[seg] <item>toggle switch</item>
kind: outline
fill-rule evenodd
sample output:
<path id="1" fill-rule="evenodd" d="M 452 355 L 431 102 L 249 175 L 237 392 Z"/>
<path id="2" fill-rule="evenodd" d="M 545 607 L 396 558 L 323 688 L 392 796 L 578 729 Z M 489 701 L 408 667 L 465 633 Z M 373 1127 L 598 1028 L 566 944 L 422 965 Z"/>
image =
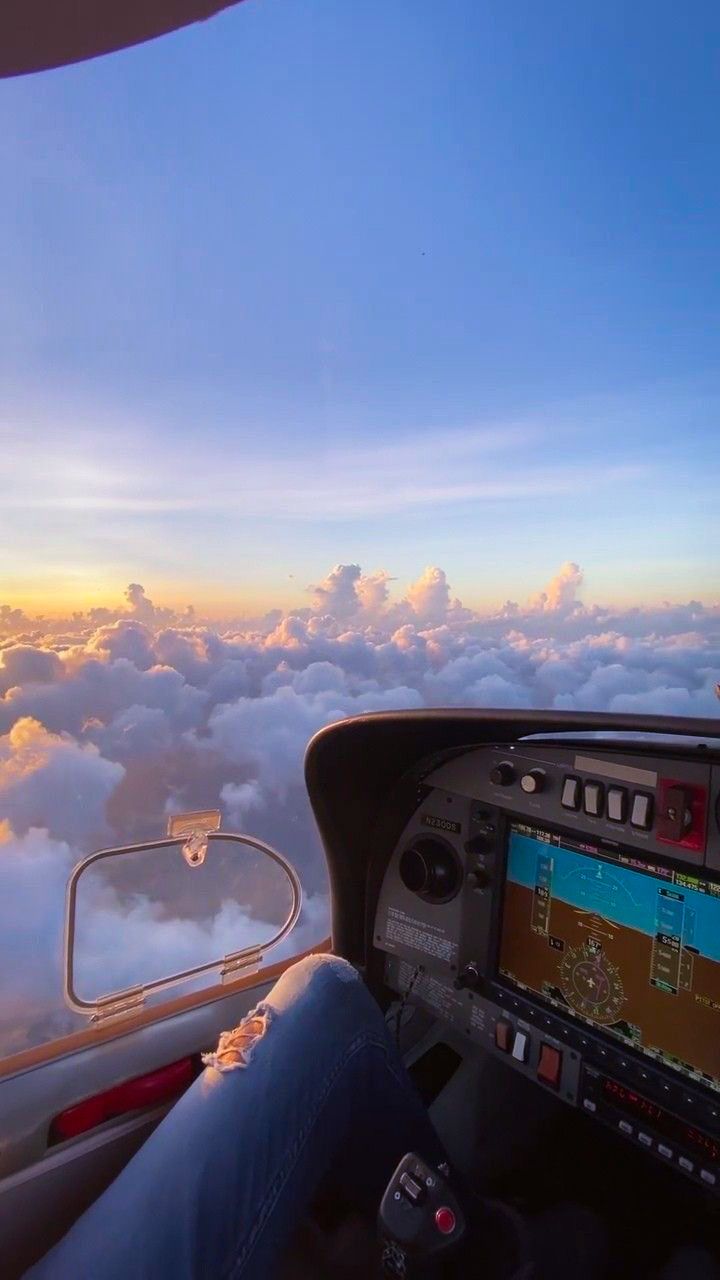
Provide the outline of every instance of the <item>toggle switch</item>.
<path id="1" fill-rule="evenodd" d="M 622 788 L 612 787 L 608 789 L 607 798 L 607 816 L 610 821 L 618 823 L 622 823 L 626 821 L 627 805 L 627 792 Z"/>
<path id="2" fill-rule="evenodd" d="M 598 782 L 586 782 L 584 789 L 584 812 L 590 816 L 598 817 L 602 816 L 604 796 L 604 789 L 602 784 Z"/>
<path id="3" fill-rule="evenodd" d="M 500 1020 L 495 1024 L 495 1043 L 498 1048 L 505 1053 L 509 1053 L 512 1047 L 514 1030 L 512 1024 L 506 1021 Z"/>
<path id="4" fill-rule="evenodd" d="M 529 1036 L 524 1032 L 519 1030 L 516 1035 L 512 1049 L 512 1058 L 521 1063 L 525 1063 L 528 1057 L 529 1043 Z"/>
<path id="5" fill-rule="evenodd" d="M 644 830 L 649 830 L 652 824 L 652 810 L 653 800 L 651 796 L 643 793 L 634 793 L 631 814 L 631 826 Z"/>
<path id="6" fill-rule="evenodd" d="M 555 1089 L 559 1088 L 562 1065 L 562 1051 L 547 1043 L 542 1043 L 537 1069 L 537 1078 L 542 1082 Z"/>
<path id="7" fill-rule="evenodd" d="M 575 811 L 579 810 L 580 806 L 581 787 L 580 780 L 576 777 L 572 776 L 568 776 L 564 778 L 561 796 L 561 804 L 563 808 Z"/>

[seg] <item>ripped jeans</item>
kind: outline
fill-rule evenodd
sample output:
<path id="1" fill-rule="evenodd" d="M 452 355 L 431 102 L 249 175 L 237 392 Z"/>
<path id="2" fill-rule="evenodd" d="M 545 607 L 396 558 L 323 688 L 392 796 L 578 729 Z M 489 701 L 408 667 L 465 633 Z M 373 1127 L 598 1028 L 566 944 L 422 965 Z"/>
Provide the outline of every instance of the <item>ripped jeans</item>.
<path id="1" fill-rule="evenodd" d="M 292 966 L 236 1031 L 224 1034 L 205 1071 L 186 1092 L 112 1184 L 26 1277 L 40 1280 L 272 1280 L 282 1250 L 307 1209 L 321 1181 L 328 1176 L 356 1202 L 376 1206 L 395 1165 L 405 1150 L 416 1149 L 430 1162 L 445 1159 L 424 1108 L 403 1068 L 379 1008 L 352 967 L 338 957 L 316 954 Z"/>

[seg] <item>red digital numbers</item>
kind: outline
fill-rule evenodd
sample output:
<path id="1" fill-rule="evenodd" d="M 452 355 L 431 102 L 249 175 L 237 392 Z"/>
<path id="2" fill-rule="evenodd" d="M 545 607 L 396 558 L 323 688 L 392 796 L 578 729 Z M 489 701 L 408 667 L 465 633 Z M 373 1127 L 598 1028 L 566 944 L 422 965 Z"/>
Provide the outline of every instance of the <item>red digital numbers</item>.
<path id="1" fill-rule="evenodd" d="M 654 1122 L 655 1126 L 669 1137 L 689 1144 L 702 1152 L 715 1162 L 720 1161 L 720 1144 L 711 1137 L 687 1124 L 658 1105 L 613 1080 L 606 1078 L 602 1082 L 602 1091 L 614 1105 L 629 1113 L 643 1116 Z"/>
<path id="2" fill-rule="evenodd" d="M 686 1140 L 706 1153 L 716 1162 L 720 1158 L 720 1145 L 707 1135 L 689 1126 L 686 1126 L 684 1132 Z"/>
<path id="3" fill-rule="evenodd" d="M 612 1098 L 616 1105 L 620 1106 L 624 1109 L 635 1114 L 640 1114 L 657 1121 L 663 1119 L 667 1114 L 661 1107 L 610 1079 L 604 1079 L 602 1088 L 605 1094 Z"/>

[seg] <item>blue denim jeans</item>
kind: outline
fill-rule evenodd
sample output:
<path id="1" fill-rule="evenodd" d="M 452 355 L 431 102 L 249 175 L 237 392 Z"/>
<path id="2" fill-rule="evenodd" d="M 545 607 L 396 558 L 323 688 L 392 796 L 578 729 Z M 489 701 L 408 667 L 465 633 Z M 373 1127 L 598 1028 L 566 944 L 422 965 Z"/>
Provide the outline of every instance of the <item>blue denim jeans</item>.
<path id="1" fill-rule="evenodd" d="M 282 1250 L 327 1174 L 355 1200 L 376 1207 L 392 1169 L 405 1151 L 413 1148 L 435 1164 L 445 1158 L 425 1110 L 402 1065 L 379 1008 L 352 967 L 337 957 L 318 955 L 300 961 L 282 976 L 265 1001 L 234 1031 L 225 1034 L 205 1071 L 180 1099 L 119 1176 L 27 1277 L 43 1280 L 270 1280 Z"/>

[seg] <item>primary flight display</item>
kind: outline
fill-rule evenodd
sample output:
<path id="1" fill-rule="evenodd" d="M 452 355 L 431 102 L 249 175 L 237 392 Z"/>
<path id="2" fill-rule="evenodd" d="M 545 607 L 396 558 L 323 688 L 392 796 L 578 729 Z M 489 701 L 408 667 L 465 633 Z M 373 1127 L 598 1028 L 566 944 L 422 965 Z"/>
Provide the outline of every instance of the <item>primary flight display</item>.
<path id="1" fill-rule="evenodd" d="M 720 886 L 687 873 L 647 863 L 632 855 L 608 850 L 517 821 L 510 830 L 499 961 L 500 974 L 517 986 L 693 1078 L 720 1091 Z"/>

